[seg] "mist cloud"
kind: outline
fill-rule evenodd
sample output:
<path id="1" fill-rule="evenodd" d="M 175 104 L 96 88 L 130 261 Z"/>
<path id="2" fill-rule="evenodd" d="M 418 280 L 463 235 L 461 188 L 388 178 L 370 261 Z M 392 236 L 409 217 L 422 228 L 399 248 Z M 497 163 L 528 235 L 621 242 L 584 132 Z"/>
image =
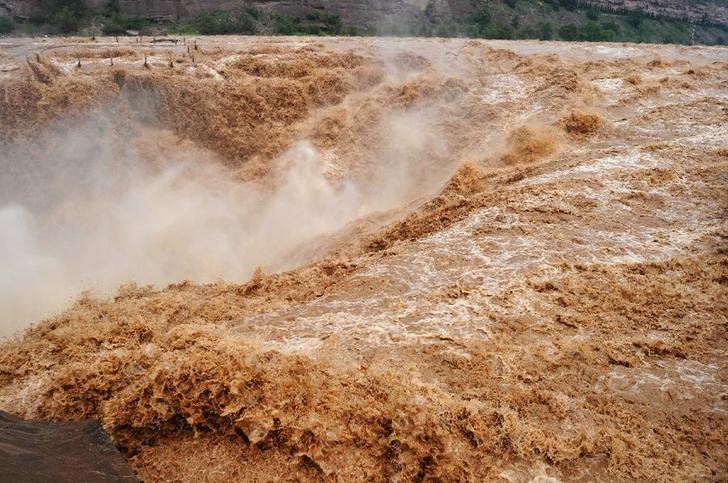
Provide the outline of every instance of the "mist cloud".
<path id="1" fill-rule="evenodd" d="M 121 130 L 110 113 L 97 113 L 86 122 L 57 126 L 31 144 L 11 146 L 0 155 L 0 228 L 0 335 L 8 335 L 63 309 L 81 292 L 89 289 L 100 295 L 108 295 L 125 282 L 161 285 L 188 279 L 198 282 L 246 282 L 258 265 L 268 272 L 291 268 L 310 261 L 296 256 L 296 247 L 320 235 L 336 231 L 358 217 L 389 208 L 426 194 L 438 178 L 423 159 L 445 149 L 433 134 L 432 116 L 414 112 L 395 112 L 383 119 L 381 128 L 391 133 L 392 145 L 381 146 L 368 174 L 355 179 L 332 182 L 320 152 L 304 139 L 274 160 L 273 183 L 241 182 L 213 154 L 152 125 L 133 124 L 133 129 Z"/>

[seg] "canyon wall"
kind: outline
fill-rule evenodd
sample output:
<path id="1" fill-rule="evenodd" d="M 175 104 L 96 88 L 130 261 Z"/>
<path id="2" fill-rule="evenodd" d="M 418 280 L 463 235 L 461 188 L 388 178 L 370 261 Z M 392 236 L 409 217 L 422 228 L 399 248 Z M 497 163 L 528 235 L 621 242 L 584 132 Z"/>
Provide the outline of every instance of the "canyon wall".
<path id="1" fill-rule="evenodd" d="M 337 14 L 346 22 L 355 22 L 422 20 L 426 17 L 433 20 L 443 17 L 461 18 L 471 13 L 476 2 L 469 0 L 257 0 L 246 2 L 239 0 L 119 0 L 123 14 L 148 18 L 174 20 L 192 18 L 203 12 L 216 10 L 235 11 L 247 4 L 265 10 L 294 15 L 299 15 L 317 11 L 325 11 Z M 692 21 L 707 21 L 728 24 L 728 5 L 716 0 L 699 2 L 682 0 L 594 0 L 580 3 L 616 10 L 639 10 L 662 16 Z M 0 15 L 29 17 L 43 9 L 40 0 L 0 0 Z M 103 6 L 108 0 L 86 0 L 89 7 Z"/>

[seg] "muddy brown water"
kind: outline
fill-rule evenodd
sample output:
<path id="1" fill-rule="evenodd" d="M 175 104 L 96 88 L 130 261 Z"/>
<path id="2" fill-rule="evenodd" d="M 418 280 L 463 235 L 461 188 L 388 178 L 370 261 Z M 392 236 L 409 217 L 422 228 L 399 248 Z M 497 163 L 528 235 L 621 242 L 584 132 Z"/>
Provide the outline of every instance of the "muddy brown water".
<path id="1" fill-rule="evenodd" d="M 426 39 L 198 37 L 172 47 L 106 39 L 9 39 L 0 46 L 0 141 L 5 142 L 0 223 L 5 223 L 1 279 L 4 333 L 26 329 L 0 349 L 0 408 L 27 418 L 100 421 L 142 481 L 266 481 L 279 476 L 301 481 L 533 481 L 691 480 L 722 481 L 728 478 L 728 414 L 726 209 L 728 205 L 728 52 L 726 48 Z"/>

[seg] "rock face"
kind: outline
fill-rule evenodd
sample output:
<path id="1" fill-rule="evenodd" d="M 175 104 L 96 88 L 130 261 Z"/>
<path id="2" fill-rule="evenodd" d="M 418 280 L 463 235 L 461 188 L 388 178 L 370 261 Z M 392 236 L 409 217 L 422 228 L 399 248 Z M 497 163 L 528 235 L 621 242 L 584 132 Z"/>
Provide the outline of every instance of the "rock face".
<path id="1" fill-rule="evenodd" d="M 348 22 L 404 21 L 421 20 L 428 16 L 433 18 L 439 15 L 448 16 L 465 16 L 473 9 L 469 0 L 259 0 L 246 3 L 263 10 L 294 15 L 303 15 L 316 11 L 324 11 L 336 14 Z M 168 0 L 121 0 L 121 8 L 126 14 L 148 17 L 175 19 L 194 17 L 204 11 L 221 10 L 232 11 L 243 8 L 246 2 L 231 0 L 206 0 L 190 1 Z M 91 3 L 102 4 L 106 0 L 90 0 Z"/>
<path id="2" fill-rule="evenodd" d="M 30 483 L 91 481 L 101 483 L 139 483 L 130 468 L 99 424 L 94 422 L 56 422 L 24 421 L 0 410 L 0 482 L 22 481 Z"/>
<path id="3" fill-rule="evenodd" d="M 728 24 L 728 6 L 726 2 L 714 1 L 701 2 L 681 0 L 594 0 L 583 2 L 603 8 L 615 10 L 642 11 L 652 14 L 696 22 L 708 21 L 712 23 Z"/>
<path id="4" fill-rule="evenodd" d="M 449 17 L 460 18 L 471 13 L 476 2 L 469 0 L 255 0 L 247 2 L 236 0 L 119 0 L 123 14 L 148 18 L 174 20 L 192 18 L 203 12 L 217 10 L 236 11 L 248 4 L 264 10 L 295 15 L 299 15 L 317 11 L 325 11 L 337 14 L 346 22 L 394 22 L 432 20 Z M 615 10 L 638 10 L 668 17 L 692 21 L 706 21 L 728 24 L 728 6 L 718 0 L 699 2 L 683 0 L 594 0 L 582 3 Z M 0 15 L 30 17 L 42 8 L 40 0 L 0 0 Z M 108 0 L 86 0 L 89 7 L 103 6 Z"/>
<path id="5" fill-rule="evenodd" d="M 17 0 L 0 0 L 0 15 L 7 16 L 12 16 L 29 17 L 37 6 L 37 2 L 33 1 Z"/>
<path id="6" fill-rule="evenodd" d="M 305 14 L 314 11 L 326 11 L 340 15 L 346 21 L 413 20 L 422 19 L 427 13 L 445 12 L 449 14 L 463 14 L 471 9 L 469 1 L 459 0 L 264 0 L 247 2 L 231 0 L 120 0 L 120 7 L 124 14 L 150 18 L 175 20 L 193 17 L 203 12 L 216 10 L 233 11 L 241 9 L 247 4 L 265 10 L 296 15 Z M 11 15 L 23 17 L 29 17 L 40 8 L 40 2 L 36 0 L 0 0 L 0 15 Z M 86 4 L 90 7 L 103 6 L 107 0 L 87 0 Z"/>

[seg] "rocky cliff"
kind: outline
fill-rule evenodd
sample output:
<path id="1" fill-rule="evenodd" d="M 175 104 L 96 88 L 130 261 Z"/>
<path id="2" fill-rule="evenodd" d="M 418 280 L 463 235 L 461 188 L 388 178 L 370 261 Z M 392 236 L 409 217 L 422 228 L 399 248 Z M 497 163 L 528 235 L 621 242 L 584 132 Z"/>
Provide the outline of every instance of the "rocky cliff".
<path id="1" fill-rule="evenodd" d="M 626 10 L 631 11 L 639 10 L 650 14 L 695 22 L 706 22 L 728 24 L 728 4 L 724 1 L 651 0 L 594 0 L 584 2 L 604 9 L 620 11 Z"/>
<path id="2" fill-rule="evenodd" d="M 245 2 L 233 0 L 196 0 L 190 1 L 168 0 L 120 0 L 121 9 L 125 14 L 144 17 L 175 20 L 193 17 L 203 12 L 217 10 L 234 11 L 246 5 L 252 5 L 260 9 L 295 15 L 305 14 L 315 10 L 324 10 L 341 15 L 344 19 L 349 21 L 366 20 L 390 16 L 420 16 L 426 7 L 428 0 L 312 0 L 269 0 Z M 106 0 L 89 0 L 90 5 L 104 4 Z"/>
<path id="3" fill-rule="evenodd" d="M 331 12 L 340 15 L 344 20 L 353 22 L 395 18 L 422 18 L 427 10 L 443 10 L 463 14 L 471 2 L 460 0 L 265 0 L 245 2 L 238 0 L 119 0 L 121 10 L 124 14 L 149 18 L 175 20 L 193 17 L 203 12 L 217 10 L 234 11 L 246 5 L 251 5 L 264 10 L 297 15 L 319 10 Z M 28 17 L 42 8 L 40 0 L 0 0 L 0 14 Z M 96 7 L 104 5 L 107 0 L 86 0 L 88 7 Z"/>
<path id="4" fill-rule="evenodd" d="M 255 0 L 246 2 L 239 0 L 119 0 L 123 14 L 156 19 L 178 20 L 194 17 L 202 12 L 218 10 L 233 11 L 240 9 L 245 5 L 251 5 L 264 10 L 295 15 L 299 15 L 317 11 L 326 11 L 339 15 L 345 22 L 410 21 L 420 21 L 426 18 L 433 20 L 444 17 L 460 18 L 470 14 L 477 3 L 471 0 Z M 581 3 L 619 11 L 628 10 L 641 10 L 655 15 L 692 21 L 708 21 L 714 23 L 728 24 L 728 7 L 723 1 L 715 0 L 696 1 L 680 0 L 594 0 Z M 28 17 L 42 9 L 40 0 L 0 0 L 0 15 Z M 103 6 L 108 0 L 85 0 L 89 7 Z M 495 0 L 490 3 L 501 3 Z"/>

